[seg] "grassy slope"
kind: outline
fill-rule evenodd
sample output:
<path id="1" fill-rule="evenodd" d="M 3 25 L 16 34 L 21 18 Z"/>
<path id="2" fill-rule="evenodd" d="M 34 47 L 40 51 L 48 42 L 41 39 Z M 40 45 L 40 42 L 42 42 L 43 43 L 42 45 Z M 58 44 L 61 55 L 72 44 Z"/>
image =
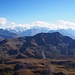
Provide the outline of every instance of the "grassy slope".
<path id="1" fill-rule="evenodd" d="M 10 61 L 13 62 L 21 64 L 24 63 L 28 64 L 28 67 L 24 69 L 25 68 L 20 69 L 16 71 L 14 71 L 14 66 L 17 64 L 10 64 L 6 65 L 4 64 L 0 64 L 0 75 L 35 75 L 35 74 L 39 75 L 43 75 L 43 72 L 47 72 L 49 70 L 53 72 L 54 73 L 62 72 L 68 75 L 75 75 L 75 67 L 73 66 L 75 63 L 75 61 L 74 60 L 68 61 L 70 60 L 57 60 L 43 59 L 17 59 L 15 60 Z"/>

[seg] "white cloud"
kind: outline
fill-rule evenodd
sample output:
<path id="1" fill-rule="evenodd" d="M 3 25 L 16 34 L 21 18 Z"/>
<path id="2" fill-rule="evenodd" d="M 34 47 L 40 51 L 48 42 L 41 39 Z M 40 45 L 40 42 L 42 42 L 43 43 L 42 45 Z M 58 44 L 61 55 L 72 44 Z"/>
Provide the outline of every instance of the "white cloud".
<path id="1" fill-rule="evenodd" d="M 58 27 L 54 24 L 52 24 L 45 22 L 41 21 L 38 21 L 34 22 L 31 24 L 34 28 L 34 26 L 39 27 L 45 27 L 51 29 L 56 29 Z"/>
<path id="2" fill-rule="evenodd" d="M 14 22 L 10 22 L 11 25 L 16 25 L 16 23 Z"/>
<path id="3" fill-rule="evenodd" d="M 6 18 L 0 18 L 0 25 L 5 25 L 7 22 Z"/>
<path id="4" fill-rule="evenodd" d="M 20 29 L 30 29 L 32 27 L 28 24 L 18 24 L 14 22 L 10 22 L 10 24 L 9 28 L 13 29 L 17 29 L 15 28 Z"/>
<path id="5" fill-rule="evenodd" d="M 69 21 L 59 20 L 58 19 L 58 24 L 54 24 L 41 21 L 36 21 L 29 24 L 18 24 L 14 22 L 10 22 L 8 21 L 4 18 L 0 18 L 0 25 L 4 25 L 5 27 L 6 29 L 6 27 L 14 29 L 19 28 L 24 29 L 22 30 L 27 29 L 29 29 L 35 27 L 42 27 L 47 28 L 52 30 L 59 29 L 69 29 L 70 28 L 75 30 L 75 23 Z M 7 27 L 7 25 L 8 25 L 8 26 Z"/>
<path id="6" fill-rule="evenodd" d="M 57 25 L 48 23 L 47 22 L 39 21 L 35 21 L 35 22 L 30 23 L 32 24 L 17 24 L 13 22 L 10 22 L 10 24 L 11 24 L 9 28 L 11 28 L 12 26 L 13 29 L 17 27 L 19 27 L 25 29 L 29 29 L 35 27 L 41 27 L 42 29 L 42 27 L 50 29 L 57 29 Z"/>
<path id="7" fill-rule="evenodd" d="M 74 23 L 67 21 L 61 20 L 57 20 L 61 23 L 59 25 L 61 29 L 69 29 L 70 28 L 75 30 L 75 23 Z"/>

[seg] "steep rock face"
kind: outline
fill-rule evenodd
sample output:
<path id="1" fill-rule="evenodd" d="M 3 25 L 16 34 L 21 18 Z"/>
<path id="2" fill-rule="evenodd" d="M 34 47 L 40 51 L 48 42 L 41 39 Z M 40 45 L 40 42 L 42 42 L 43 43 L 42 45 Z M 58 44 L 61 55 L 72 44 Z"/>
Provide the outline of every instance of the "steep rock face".
<path id="1" fill-rule="evenodd" d="M 73 42 L 75 41 L 71 38 L 70 37 L 61 35 L 59 32 L 54 32 L 56 33 L 41 33 L 31 37 L 23 37 L 11 39 L 8 39 L 0 42 L 0 49 L 1 55 L 5 53 L 6 55 L 7 53 L 9 57 L 16 58 L 60 58 L 62 56 L 68 55 L 66 56 L 70 55 L 74 55 L 75 50 L 74 52 L 75 47 L 73 50 L 72 46 L 74 46 L 71 44 L 75 44 Z M 71 50 L 72 48 L 72 52 Z"/>

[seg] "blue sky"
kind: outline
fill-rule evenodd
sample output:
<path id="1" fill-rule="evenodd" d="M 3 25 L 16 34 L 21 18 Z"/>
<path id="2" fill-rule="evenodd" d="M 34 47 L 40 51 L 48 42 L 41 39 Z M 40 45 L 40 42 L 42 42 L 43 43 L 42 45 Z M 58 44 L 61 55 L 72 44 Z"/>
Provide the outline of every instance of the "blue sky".
<path id="1" fill-rule="evenodd" d="M 0 0 L 0 18 L 6 18 L 6 20 L 10 22 L 14 22 L 18 24 L 28 24 L 36 21 L 40 21 L 57 24 L 58 20 L 62 20 L 67 21 L 75 22 L 75 0 Z"/>

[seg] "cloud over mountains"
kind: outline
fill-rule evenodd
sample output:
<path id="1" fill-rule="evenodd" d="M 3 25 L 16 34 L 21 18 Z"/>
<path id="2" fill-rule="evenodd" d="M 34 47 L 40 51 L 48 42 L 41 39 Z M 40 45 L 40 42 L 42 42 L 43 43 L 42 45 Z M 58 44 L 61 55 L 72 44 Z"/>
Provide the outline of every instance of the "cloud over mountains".
<path id="1" fill-rule="evenodd" d="M 52 30 L 61 29 L 70 29 L 68 28 L 75 30 L 75 23 L 69 22 L 71 21 L 58 20 L 58 24 L 54 24 L 41 21 L 36 21 L 29 24 L 18 24 L 14 22 L 10 22 L 6 20 L 8 19 L 4 18 L 0 18 L 0 25 L 4 25 L 8 25 L 9 22 L 9 24 L 8 28 L 14 29 L 18 27 L 19 28 L 26 29 L 30 29 L 34 27 L 38 27 L 43 28 L 41 27 L 47 28 Z M 5 27 L 6 27 L 7 26 L 5 26 Z"/>
<path id="2" fill-rule="evenodd" d="M 5 25 L 7 22 L 6 18 L 0 18 L 0 25 Z"/>

